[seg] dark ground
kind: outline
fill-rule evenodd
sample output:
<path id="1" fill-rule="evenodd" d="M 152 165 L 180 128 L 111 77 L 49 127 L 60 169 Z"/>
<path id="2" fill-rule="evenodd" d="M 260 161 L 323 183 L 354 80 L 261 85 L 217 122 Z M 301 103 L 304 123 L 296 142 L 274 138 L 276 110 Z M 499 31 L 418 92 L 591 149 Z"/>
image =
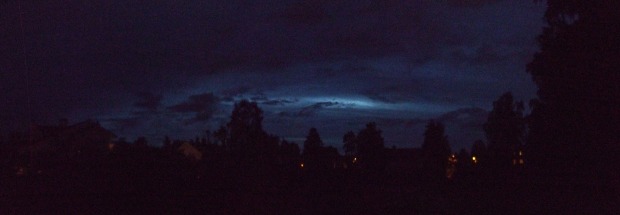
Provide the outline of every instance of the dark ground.
<path id="1" fill-rule="evenodd" d="M 452 180 L 425 181 L 418 175 L 386 175 L 382 177 L 375 177 L 357 172 L 331 172 L 319 178 L 300 174 L 296 176 L 274 181 L 266 177 L 229 177 L 230 173 L 207 176 L 194 177 L 190 171 L 165 171 L 161 169 L 100 168 L 83 167 L 66 171 L 76 174 L 44 174 L 25 176 L 4 176 L 1 182 L 1 214 L 218 214 L 617 214 L 619 210 L 618 193 L 611 187 L 598 184 L 583 184 L 535 181 L 524 177 L 502 182 L 490 182 L 477 176 L 462 177 Z"/>

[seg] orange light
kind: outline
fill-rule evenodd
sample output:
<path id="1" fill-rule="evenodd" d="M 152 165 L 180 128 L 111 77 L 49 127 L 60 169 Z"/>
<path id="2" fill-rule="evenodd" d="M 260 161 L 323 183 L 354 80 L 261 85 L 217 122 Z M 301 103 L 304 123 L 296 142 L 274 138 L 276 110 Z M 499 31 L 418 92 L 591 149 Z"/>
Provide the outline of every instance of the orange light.
<path id="1" fill-rule="evenodd" d="M 300 163 L 300 168 L 304 168 L 304 163 Z"/>
<path id="2" fill-rule="evenodd" d="M 472 162 L 475 164 L 477 164 L 478 161 L 476 157 L 474 156 L 472 156 Z"/>
<path id="3" fill-rule="evenodd" d="M 457 163 L 457 159 L 455 155 L 456 154 L 452 154 L 448 159 L 448 161 L 452 164 L 453 164 Z"/>

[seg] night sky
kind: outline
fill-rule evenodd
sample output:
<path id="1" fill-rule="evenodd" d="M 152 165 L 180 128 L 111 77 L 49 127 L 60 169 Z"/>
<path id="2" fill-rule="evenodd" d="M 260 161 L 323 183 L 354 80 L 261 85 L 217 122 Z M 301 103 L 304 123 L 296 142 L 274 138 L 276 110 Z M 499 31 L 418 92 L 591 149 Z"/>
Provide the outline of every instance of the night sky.
<path id="1" fill-rule="evenodd" d="M 67 1 L 0 1 L 0 126 L 2 133 L 26 127 L 29 120 L 46 125 L 67 117 L 71 123 L 93 118 L 119 136 L 131 140 L 145 135 L 152 145 L 160 145 L 164 134 L 178 140 L 203 135 L 206 129 L 214 130 L 228 121 L 234 102 L 243 99 L 255 100 L 264 111 L 264 127 L 266 131 L 301 144 L 310 127 L 316 127 L 326 144 L 341 148 L 342 136 L 349 130 L 357 131 L 373 120 L 382 131 L 387 147 L 417 147 L 422 143 L 425 124 L 432 117 L 445 123 L 453 150 L 470 147 L 473 141 L 484 138 L 482 127 L 493 101 L 506 91 L 511 91 L 517 99 L 526 101 L 535 97 L 536 87 L 524 68 L 537 50 L 536 36 L 542 31 L 544 4 L 530 1 L 490 0 L 390 1 L 320 1 L 179 1 L 162 0 L 154 1 L 118 0 L 102 1 Z"/>

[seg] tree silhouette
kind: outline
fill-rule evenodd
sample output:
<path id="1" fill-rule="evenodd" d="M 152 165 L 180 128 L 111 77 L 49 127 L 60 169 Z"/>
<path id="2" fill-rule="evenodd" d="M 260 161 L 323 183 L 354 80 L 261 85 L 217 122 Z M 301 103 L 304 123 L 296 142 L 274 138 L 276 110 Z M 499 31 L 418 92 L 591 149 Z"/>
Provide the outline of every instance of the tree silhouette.
<path id="1" fill-rule="evenodd" d="M 305 168 L 311 171 L 315 171 L 324 167 L 321 157 L 322 147 L 323 149 L 323 143 L 318 132 L 316 128 L 311 128 L 308 133 L 304 142 L 302 155 L 304 160 L 304 168 Z"/>
<path id="2" fill-rule="evenodd" d="M 530 101 L 531 113 L 527 118 L 529 131 L 525 153 L 526 159 L 526 171 L 543 179 L 551 180 L 562 179 L 565 183 L 596 184 L 603 187 L 604 192 L 592 189 L 575 195 L 589 197 L 579 204 L 597 207 L 605 204 L 596 199 L 614 199 L 609 197 L 617 194 L 619 189 L 617 185 L 620 180 L 620 172 L 617 165 L 617 157 L 620 152 L 620 99 L 620 51 L 620 15 L 617 11 L 620 6 L 620 1 L 594 0 L 573 0 L 569 1 L 555 0 L 548 0 L 544 19 L 547 25 L 538 39 L 540 50 L 527 66 L 527 70 L 538 87 L 538 99 Z M 605 192 L 613 193 L 605 196 Z"/>
<path id="3" fill-rule="evenodd" d="M 444 134 L 445 128 L 443 124 L 434 120 L 430 120 L 427 125 L 424 134 L 424 141 L 422 145 L 422 150 L 424 158 L 424 164 L 426 172 L 430 175 L 427 175 L 432 178 L 440 178 L 445 177 L 446 169 L 448 162 L 448 158 L 451 152 L 450 146 L 446 135 Z"/>
<path id="4" fill-rule="evenodd" d="M 229 139 L 227 143 L 230 149 L 230 150 L 238 152 L 247 153 L 255 152 L 258 148 L 259 143 L 266 135 L 262 128 L 263 113 L 261 109 L 258 107 L 256 102 L 250 102 L 247 100 L 243 100 L 237 103 L 236 103 L 232 112 L 231 118 L 227 125 L 229 135 Z"/>
<path id="5" fill-rule="evenodd" d="M 279 183 L 277 180 L 272 180 L 273 175 L 277 175 L 278 157 L 280 139 L 277 136 L 268 134 L 262 129 L 263 112 L 258 106 L 256 102 L 250 102 L 247 100 L 242 100 L 234 105 L 230 120 L 227 124 L 226 128 L 227 132 L 221 129 L 216 132 L 218 137 L 223 140 L 232 163 L 233 171 L 242 186 L 255 187 L 261 187 L 268 186 L 268 184 Z"/>
<path id="6" fill-rule="evenodd" d="M 522 147 L 524 138 L 525 126 L 525 122 L 523 118 L 523 102 L 514 102 L 512 94 L 508 92 L 504 94 L 497 100 L 493 104 L 493 109 L 489 114 L 487 121 L 484 125 L 484 129 L 489 143 L 488 147 L 492 161 L 492 166 L 503 169 L 509 168 L 512 164 L 513 154 Z"/>
<path id="7" fill-rule="evenodd" d="M 214 137 L 222 146 L 226 147 L 226 141 L 228 137 L 228 132 L 225 126 L 220 126 L 220 128 L 216 131 L 213 133 Z"/>
<path id="8" fill-rule="evenodd" d="M 618 36 L 620 32 L 619 20 L 620 16 L 615 12 L 620 4 L 616 1 L 594 0 L 596 1 L 549 1 L 545 19 L 548 24 L 539 38 L 541 51 L 536 54 L 533 60 L 528 66 L 528 71 L 532 76 L 539 88 L 538 94 L 542 103 L 553 112 L 563 113 L 555 117 L 578 117 L 573 120 L 579 120 L 582 126 L 592 126 L 600 120 L 619 116 L 614 110 L 618 108 L 620 100 L 617 96 L 620 90 L 617 84 L 620 79 L 618 71 L 620 64 L 617 60 L 620 55 L 616 49 L 620 44 Z M 610 131 L 605 129 L 618 124 L 618 120 L 611 120 L 607 123 L 597 125 L 606 133 L 598 133 L 609 135 Z M 588 131 L 582 130 L 577 132 L 587 135 Z"/>
<path id="9" fill-rule="evenodd" d="M 471 168 L 474 164 L 472 162 L 470 153 L 468 153 L 466 149 L 462 148 L 459 152 L 456 157 L 457 158 L 456 169 L 457 175 L 461 176 L 461 177 L 465 175 L 469 172 Z"/>
<path id="10" fill-rule="evenodd" d="M 281 139 L 279 154 L 280 158 L 280 166 L 283 172 L 284 176 L 289 178 L 289 180 L 296 178 L 299 169 L 301 164 L 300 155 L 300 151 L 299 147 L 296 143 L 292 142 L 288 142 L 287 140 Z"/>
<path id="11" fill-rule="evenodd" d="M 318 132 L 316 128 L 311 128 L 309 131 L 308 136 L 307 134 L 306 139 L 304 142 L 304 148 L 303 153 L 304 155 L 311 154 L 316 154 L 320 149 L 323 145 L 323 143 Z"/>
<path id="12" fill-rule="evenodd" d="M 364 168 L 372 170 L 379 170 L 383 168 L 385 164 L 384 140 L 382 136 L 382 131 L 377 128 L 376 123 L 372 122 L 366 124 L 366 127 L 359 132 L 356 139 L 357 147 L 357 153 L 360 165 Z"/>
<path id="13" fill-rule="evenodd" d="M 620 47 L 620 14 L 616 11 L 620 6 L 620 1 L 594 0 L 590 1 L 580 0 L 567 1 L 552 0 L 546 1 L 548 7 L 544 17 L 548 25 L 538 38 L 540 49 L 527 68 L 538 88 L 539 100 L 533 102 L 533 110 L 530 118 L 530 137 L 528 141 L 528 151 L 534 164 L 541 166 L 544 173 L 549 170 L 570 171 L 576 173 L 593 172 L 592 167 L 600 170 L 607 169 L 618 173 L 617 168 L 610 168 L 609 164 L 620 151 L 618 141 L 620 137 L 620 85 L 620 60 L 620 53 L 616 47 Z M 569 156 L 575 159 L 564 159 Z"/>
<path id="14" fill-rule="evenodd" d="M 343 137 L 343 147 L 345 154 L 350 156 L 354 154 L 356 150 L 356 137 L 354 132 L 352 131 L 348 131 Z"/>
<path id="15" fill-rule="evenodd" d="M 138 138 L 134 141 L 134 146 L 137 148 L 144 148 L 148 147 L 148 143 L 145 137 L 142 136 Z"/>

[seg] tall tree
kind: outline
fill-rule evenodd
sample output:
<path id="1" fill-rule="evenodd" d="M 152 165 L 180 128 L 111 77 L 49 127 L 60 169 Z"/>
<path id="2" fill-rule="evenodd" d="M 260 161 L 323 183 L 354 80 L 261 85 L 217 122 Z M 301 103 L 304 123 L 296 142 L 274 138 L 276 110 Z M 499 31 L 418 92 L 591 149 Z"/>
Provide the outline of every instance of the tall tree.
<path id="1" fill-rule="evenodd" d="M 363 168 L 366 168 L 374 170 L 379 170 L 383 168 L 385 164 L 385 159 L 384 140 L 382 136 L 382 131 L 378 129 L 376 123 L 372 122 L 366 124 L 366 127 L 359 132 L 356 139 L 357 146 L 356 148 L 359 161 Z"/>
<path id="2" fill-rule="evenodd" d="M 356 141 L 355 143 L 356 138 L 355 133 L 352 131 L 348 131 L 343 137 L 343 148 L 346 155 L 352 155 L 355 153 L 356 149 Z"/>
<path id="3" fill-rule="evenodd" d="M 230 121 L 227 125 L 229 136 L 228 144 L 230 149 L 234 151 L 238 151 L 251 152 L 257 150 L 259 143 L 266 137 L 266 133 L 262 129 L 263 112 L 258 106 L 256 102 L 250 102 L 247 100 L 242 100 L 234 105 Z"/>
<path id="4" fill-rule="evenodd" d="M 226 147 L 226 141 L 228 137 L 228 132 L 225 126 L 220 126 L 220 128 L 216 131 L 213 133 L 214 137 L 222 146 Z"/>
<path id="5" fill-rule="evenodd" d="M 323 141 L 322 141 L 318 132 L 316 128 L 311 128 L 308 133 L 304 142 L 302 155 L 304 160 L 305 169 L 315 173 L 320 170 L 324 170 L 326 165 L 325 164 L 325 160 L 323 156 L 323 152 L 324 150 L 323 145 Z"/>
<path id="6" fill-rule="evenodd" d="M 304 155 L 314 154 L 318 153 L 321 147 L 323 147 L 323 141 L 322 141 L 318 132 L 316 128 L 311 128 L 309 131 L 308 135 L 306 136 L 306 140 L 304 141 L 303 152 Z"/>
<path id="7" fill-rule="evenodd" d="M 608 162 L 613 162 L 614 156 L 620 153 L 618 139 L 620 139 L 620 92 L 620 51 L 620 15 L 617 11 L 620 6 L 620 1 L 598 0 L 546 0 L 548 7 L 544 18 L 547 24 L 539 38 L 540 51 L 536 53 L 533 60 L 527 68 L 538 88 L 539 99 L 533 103 L 533 109 L 530 119 L 530 137 L 528 141 L 528 148 L 534 163 L 548 170 L 556 170 L 566 167 L 573 168 L 581 165 L 580 169 L 568 169 L 562 170 L 582 173 L 594 168 L 600 169 L 608 167 Z M 576 159 L 564 159 L 571 156 Z"/>
<path id="8" fill-rule="evenodd" d="M 490 165 L 502 168 L 509 168 L 512 164 L 513 154 L 520 149 L 524 141 L 525 123 L 523 116 L 524 107 L 522 102 L 515 102 L 511 93 L 507 92 L 493 103 L 493 109 L 489 114 L 487 121 L 484 125 L 484 129 L 489 143 L 488 147 L 491 157 Z"/>
<path id="9" fill-rule="evenodd" d="M 242 100 L 234 105 L 230 120 L 227 124 L 228 136 L 225 138 L 228 151 L 229 151 L 235 166 L 233 171 L 239 176 L 240 185 L 254 187 L 278 183 L 278 181 L 273 179 L 273 175 L 277 173 L 278 150 L 279 138 L 276 136 L 267 134 L 262 128 L 263 112 L 258 106 L 256 102 L 250 102 L 246 100 Z"/>
<path id="10" fill-rule="evenodd" d="M 427 125 L 424 134 L 424 141 L 422 145 L 422 149 L 426 170 L 429 173 L 429 177 L 444 177 L 446 172 L 446 168 L 448 164 L 448 159 L 450 155 L 451 151 L 449 143 L 447 137 L 444 133 L 445 129 L 444 125 L 440 122 L 437 122 L 433 120 L 430 120 Z"/>

